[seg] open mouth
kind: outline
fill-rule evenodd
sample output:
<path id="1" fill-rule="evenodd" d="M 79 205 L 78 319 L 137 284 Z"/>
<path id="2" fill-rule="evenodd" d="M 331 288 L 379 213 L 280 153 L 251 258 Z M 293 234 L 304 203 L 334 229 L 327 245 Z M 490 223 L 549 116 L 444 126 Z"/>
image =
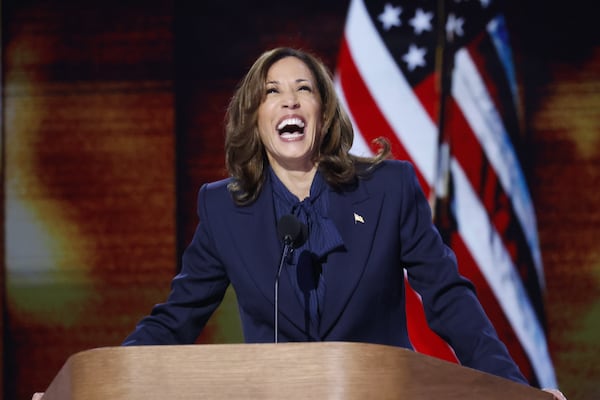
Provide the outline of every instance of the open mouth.
<path id="1" fill-rule="evenodd" d="M 305 122 L 301 118 L 295 117 L 291 117 L 283 120 L 278 124 L 276 128 L 281 138 L 288 138 L 297 137 L 303 135 L 304 133 Z"/>

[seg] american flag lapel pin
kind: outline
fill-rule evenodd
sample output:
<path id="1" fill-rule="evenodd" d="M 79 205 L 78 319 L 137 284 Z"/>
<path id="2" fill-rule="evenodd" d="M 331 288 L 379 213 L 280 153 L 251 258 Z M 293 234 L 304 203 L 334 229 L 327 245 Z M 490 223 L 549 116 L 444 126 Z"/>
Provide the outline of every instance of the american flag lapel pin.
<path id="1" fill-rule="evenodd" d="M 358 223 L 364 224 L 365 222 L 364 218 L 360 215 L 356 213 L 353 213 L 354 218 L 354 222 L 355 224 Z"/>

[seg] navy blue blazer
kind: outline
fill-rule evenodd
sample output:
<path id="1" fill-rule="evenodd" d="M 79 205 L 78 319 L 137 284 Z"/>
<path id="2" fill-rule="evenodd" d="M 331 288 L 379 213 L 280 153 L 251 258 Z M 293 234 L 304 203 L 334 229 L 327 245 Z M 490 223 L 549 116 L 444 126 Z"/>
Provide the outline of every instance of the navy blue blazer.
<path id="1" fill-rule="evenodd" d="M 330 253 L 322 272 L 327 284 L 318 332 L 306 332 L 305 311 L 288 278 L 279 280 L 279 341 L 357 341 L 412 348 L 407 331 L 405 308 L 404 268 L 412 286 L 421 295 L 429 326 L 451 345 L 462 364 L 516 381 L 526 382 L 480 306 L 471 283 L 459 275 L 454 254 L 443 242 L 432 222 L 430 207 L 422 192 L 412 166 L 408 162 L 388 160 L 382 163 L 368 178 L 360 179 L 357 185 L 342 191 L 329 190 L 329 216 L 343 237 L 344 249 Z M 172 290 L 166 302 L 155 306 L 150 315 L 142 320 L 123 344 L 182 344 L 195 342 L 206 322 L 220 303 L 229 284 L 233 285 L 237 298 L 244 336 L 246 342 L 272 342 L 274 337 L 274 281 L 283 245 L 277 236 L 272 190 L 268 179 L 256 202 L 246 206 L 236 206 L 227 188 L 228 180 L 202 185 L 198 198 L 199 223 L 193 238 L 183 256 L 182 271 L 172 280 Z"/>

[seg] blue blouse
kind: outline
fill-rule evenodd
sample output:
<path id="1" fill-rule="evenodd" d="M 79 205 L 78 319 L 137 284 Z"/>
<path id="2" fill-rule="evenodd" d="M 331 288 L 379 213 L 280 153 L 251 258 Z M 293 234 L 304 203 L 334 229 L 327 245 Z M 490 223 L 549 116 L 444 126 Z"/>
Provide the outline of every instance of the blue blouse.
<path id="1" fill-rule="evenodd" d="M 283 275 L 287 276 L 295 290 L 299 301 L 303 304 L 305 311 L 306 332 L 310 332 L 309 340 L 318 340 L 319 325 L 321 312 L 325 296 L 326 286 L 322 272 L 327 263 L 327 255 L 344 245 L 341 235 L 332 221 L 328 218 L 329 198 L 327 194 L 328 186 L 318 170 L 311 185 L 309 196 L 301 201 L 287 189 L 271 168 L 269 168 L 269 178 L 272 184 L 276 220 L 287 214 L 292 214 L 307 227 L 308 237 L 306 241 L 292 252 L 285 265 Z"/>

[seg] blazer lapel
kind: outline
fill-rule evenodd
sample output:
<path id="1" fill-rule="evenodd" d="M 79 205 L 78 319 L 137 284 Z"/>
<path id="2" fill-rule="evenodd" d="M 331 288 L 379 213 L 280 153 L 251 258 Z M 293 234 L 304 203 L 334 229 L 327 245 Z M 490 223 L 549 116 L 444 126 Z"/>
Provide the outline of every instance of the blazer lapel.
<path id="1" fill-rule="evenodd" d="M 343 312 L 361 279 L 371 247 L 376 228 L 379 223 L 382 195 L 370 195 L 362 184 L 352 191 L 339 193 L 329 190 L 330 200 L 329 215 L 341 234 L 346 249 L 339 251 L 335 251 L 328 256 L 328 261 L 323 271 L 326 288 L 319 332 L 320 338 L 325 338 Z M 257 200 L 249 206 L 239 208 L 230 215 L 232 227 L 240 227 L 232 230 L 232 245 L 240 254 L 240 262 L 247 271 L 254 285 L 261 291 L 274 311 L 275 278 L 283 247 L 278 237 L 271 187 L 267 180 Z M 279 306 L 280 318 L 286 318 L 302 332 L 305 328 L 305 311 L 284 271 L 282 271 L 279 281 Z"/>
<path id="2" fill-rule="evenodd" d="M 321 339 L 325 337 L 339 318 L 360 281 L 372 246 L 376 228 L 379 221 L 383 194 L 371 195 L 367 192 L 364 184 L 359 184 L 355 191 L 338 193 L 333 191 L 330 192 L 330 200 L 329 215 L 339 230 L 344 242 L 345 250 L 341 252 L 335 252 L 329 255 L 328 262 L 323 271 L 326 287 L 323 312 L 321 317 L 320 332 Z"/>
<path id="3" fill-rule="evenodd" d="M 238 207 L 236 212 L 231 215 L 231 226 L 240 228 L 233 235 L 234 244 L 240 253 L 241 264 L 245 267 L 253 283 L 262 293 L 268 301 L 274 314 L 275 279 L 283 248 L 283 245 L 277 234 L 277 223 L 275 217 L 272 193 L 270 182 L 267 180 L 257 200 L 249 206 Z M 283 269 L 279 281 L 279 307 L 280 317 L 285 317 L 300 329 L 304 328 L 304 312 L 292 286 Z"/>

